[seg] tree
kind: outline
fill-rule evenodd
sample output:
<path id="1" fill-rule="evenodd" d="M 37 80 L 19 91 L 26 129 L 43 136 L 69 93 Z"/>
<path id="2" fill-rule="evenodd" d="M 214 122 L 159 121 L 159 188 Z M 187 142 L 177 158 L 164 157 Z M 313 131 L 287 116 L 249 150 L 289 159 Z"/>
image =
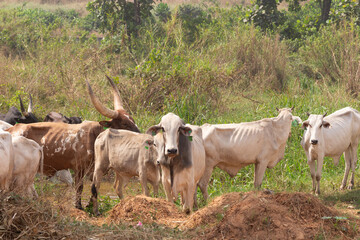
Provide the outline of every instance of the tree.
<path id="1" fill-rule="evenodd" d="M 331 5 L 332 0 L 322 0 L 324 1 L 319 0 L 321 7 L 321 21 L 322 23 L 326 23 L 326 22 L 329 18 L 329 16 Z"/>
<path id="2" fill-rule="evenodd" d="M 151 11 L 153 8 L 154 0 L 135 0 L 132 2 L 124 0 L 94 0 L 89 2 L 87 6 L 87 10 L 95 14 L 100 23 L 100 29 L 104 32 L 108 32 L 112 34 L 118 33 L 121 27 L 121 25 L 125 25 L 128 35 L 135 34 L 137 33 L 137 31 L 143 20 L 151 16 Z"/>

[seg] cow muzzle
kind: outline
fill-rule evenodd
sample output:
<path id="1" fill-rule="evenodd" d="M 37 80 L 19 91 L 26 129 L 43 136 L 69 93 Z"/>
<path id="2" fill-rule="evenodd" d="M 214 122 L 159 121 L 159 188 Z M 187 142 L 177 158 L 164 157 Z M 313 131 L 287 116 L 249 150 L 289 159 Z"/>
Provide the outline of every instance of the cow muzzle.
<path id="1" fill-rule="evenodd" d="M 318 140 L 311 140 L 311 144 L 313 145 L 317 145 L 318 144 Z"/>
<path id="2" fill-rule="evenodd" d="M 176 156 L 177 154 L 177 149 L 173 148 L 174 149 L 168 149 L 167 152 L 167 156 L 172 157 Z"/>

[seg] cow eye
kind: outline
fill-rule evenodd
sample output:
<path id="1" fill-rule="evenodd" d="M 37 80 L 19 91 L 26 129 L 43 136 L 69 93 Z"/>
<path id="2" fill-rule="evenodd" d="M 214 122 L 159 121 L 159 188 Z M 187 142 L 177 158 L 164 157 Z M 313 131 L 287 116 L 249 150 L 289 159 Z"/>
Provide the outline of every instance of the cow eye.
<path id="1" fill-rule="evenodd" d="M 154 143 L 153 145 L 156 147 L 157 145 Z"/>
<path id="2" fill-rule="evenodd" d="M 310 125 L 309 123 L 309 127 L 313 127 Z"/>
<path id="3" fill-rule="evenodd" d="M 324 125 L 322 124 L 318 127 L 320 128 Z"/>

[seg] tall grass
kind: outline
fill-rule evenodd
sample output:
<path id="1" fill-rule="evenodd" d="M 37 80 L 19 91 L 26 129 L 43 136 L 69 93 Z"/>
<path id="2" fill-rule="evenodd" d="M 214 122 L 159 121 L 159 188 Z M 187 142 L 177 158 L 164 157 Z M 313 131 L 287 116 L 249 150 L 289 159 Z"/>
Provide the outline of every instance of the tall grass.
<path id="1" fill-rule="evenodd" d="M 113 76 L 124 100 L 124 106 L 131 114 L 142 131 L 159 122 L 161 116 L 170 111 L 176 113 L 188 123 L 200 125 L 206 123 L 235 123 L 277 116 L 276 108 L 295 106 L 295 114 L 306 120 L 306 112 L 317 113 L 332 112 L 348 105 L 360 110 L 360 104 L 356 95 L 359 90 L 359 32 L 350 22 L 341 28 L 333 26 L 322 29 L 319 35 L 310 39 L 300 52 L 289 52 L 288 47 L 276 34 L 263 33 L 251 25 L 247 25 L 239 20 L 237 9 L 212 9 L 211 20 L 199 25 L 197 38 L 189 43 L 183 25 L 175 14 L 168 22 L 150 22 L 141 30 L 130 51 L 126 44 L 129 40 L 122 31 L 116 36 L 106 36 L 99 45 L 97 38 L 81 22 L 85 19 L 64 13 L 22 8 L 0 10 L 0 106 L 0 112 L 6 112 L 11 105 L 20 106 L 16 99 L 20 94 L 27 103 L 27 92 L 33 95 L 35 107 L 34 112 L 41 120 L 49 111 L 58 111 L 68 116 L 80 116 L 88 120 L 99 120 L 103 118 L 90 103 L 84 80 L 88 79 L 92 85 L 95 93 L 107 107 L 112 107 L 112 95 L 104 75 Z M 262 187 L 278 191 L 311 191 L 311 181 L 305 155 L 300 145 L 303 129 L 294 126 L 286 150 L 284 158 L 276 167 L 267 170 Z M 247 191 L 253 189 L 254 166 L 243 168 L 232 180 L 225 172 L 215 169 L 209 187 L 211 197 L 232 191 Z M 343 159 L 338 167 L 333 166 L 332 161 L 326 157 L 321 183 L 323 192 L 335 192 L 340 184 L 344 167 Z"/>

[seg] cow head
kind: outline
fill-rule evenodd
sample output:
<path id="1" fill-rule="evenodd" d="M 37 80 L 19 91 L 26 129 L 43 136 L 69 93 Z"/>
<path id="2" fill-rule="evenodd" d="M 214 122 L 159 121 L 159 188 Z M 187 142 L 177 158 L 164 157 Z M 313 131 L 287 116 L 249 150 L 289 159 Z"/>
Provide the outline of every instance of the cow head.
<path id="1" fill-rule="evenodd" d="M 324 115 L 317 115 L 309 114 L 308 113 L 309 117 L 306 121 L 303 122 L 303 128 L 307 130 L 304 137 L 305 139 L 309 139 L 311 145 L 316 145 L 322 140 L 323 132 L 323 128 L 328 128 L 330 127 L 330 123 L 324 120 L 325 115 L 326 117 L 326 112 Z"/>
<path id="2" fill-rule="evenodd" d="M 165 146 L 164 141 L 163 134 L 164 133 L 160 132 L 154 136 L 154 147 L 156 148 L 157 152 L 157 157 L 156 164 L 159 165 L 169 165 L 168 159 L 165 155 Z"/>
<path id="3" fill-rule="evenodd" d="M 179 142 L 180 136 L 190 136 L 191 132 L 191 128 L 187 127 L 182 119 L 178 116 L 172 113 L 169 113 L 163 116 L 159 124 L 151 127 L 147 131 L 148 134 L 155 135 L 162 129 L 162 133 L 164 142 L 164 155 L 172 158 L 179 155 Z"/>
<path id="4" fill-rule="evenodd" d="M 140 132 L 133 118 L 127 113 L 123 107 L 122 100 L 119 91 L 116 86 L 112 79 L 106 76 L 112 87 L 114 99 L 114 111 L 102 105 L 98 99 L 94 94 L 90 85 L 86 79 L 87 86 L 91 100 L 96 109 L 100 113 L 104 116 L 113 119 L 108 121 L 100 121 L 99 124 L 107 128 L 124 129 L 136 132 Z"/>
<path id="5" fill-rule="evenodd" d="M 19 95 L 20 104 L 21 108 L 21 111 L 23 115 L 23 116 L 14 120 L 19 123 L 35 123 L 40 121 L 35 117 L 35 116 L 32 111 L 33 110 L 33 106 L 32 97 L 30 93 L 29 96 L 30 101 L 28 106 L 28 110 L 26 112 L 21 98 Z"/>

